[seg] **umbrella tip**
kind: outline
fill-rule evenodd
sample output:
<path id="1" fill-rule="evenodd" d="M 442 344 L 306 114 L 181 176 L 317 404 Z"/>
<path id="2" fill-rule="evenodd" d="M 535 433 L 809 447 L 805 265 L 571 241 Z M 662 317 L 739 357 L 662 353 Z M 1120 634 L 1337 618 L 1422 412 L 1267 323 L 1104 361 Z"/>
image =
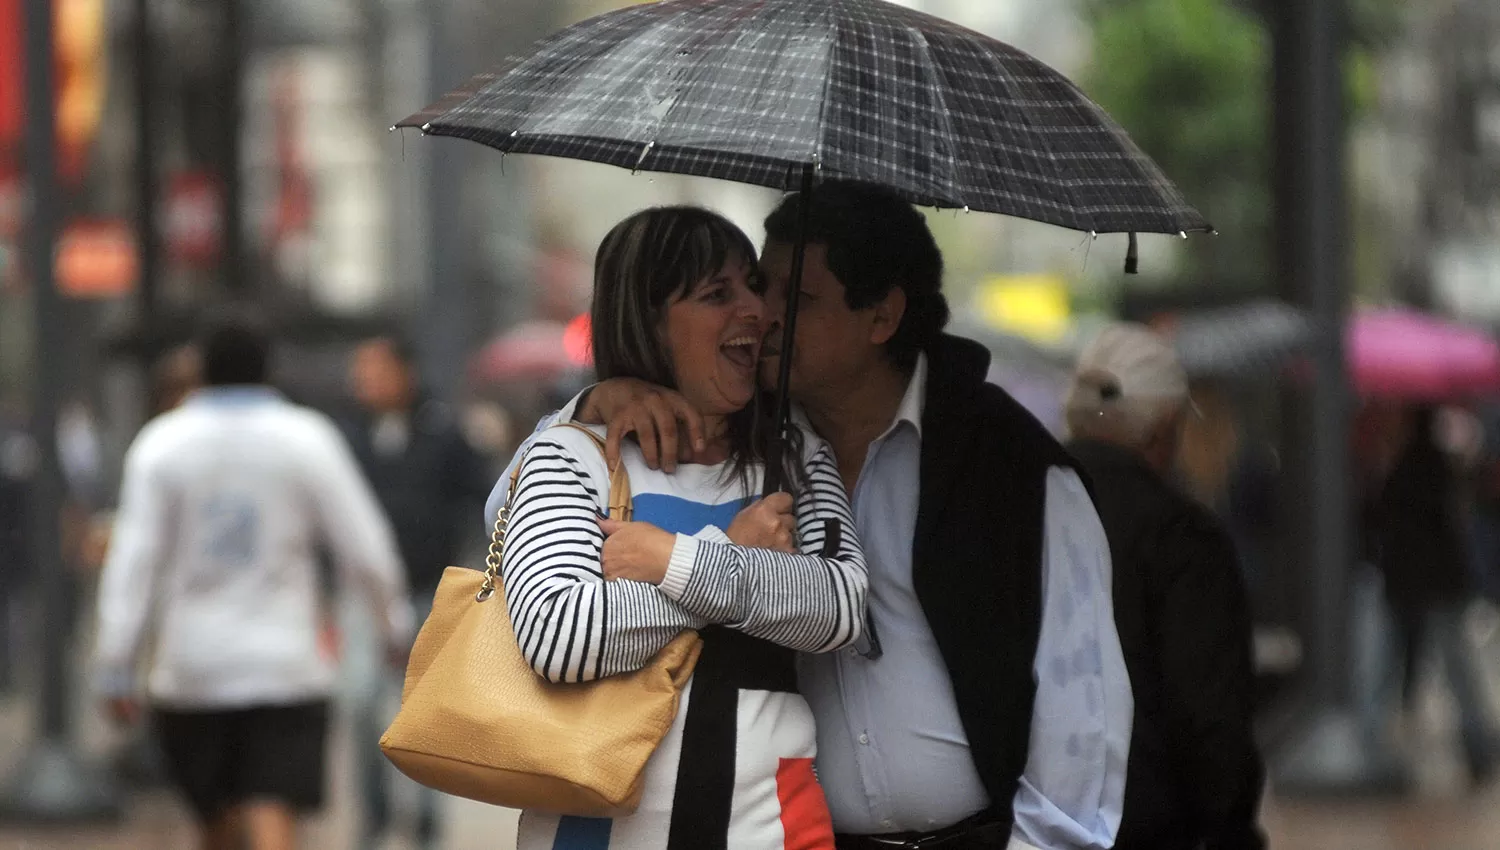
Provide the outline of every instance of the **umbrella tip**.
<path id="1" fill-rule="evenodd" d="M 425 135 L 429 132 L 432 126 L 430 122 L 427 122 L 422 125 L 420 129 Z"/>
<path id="2" fill-rule="evenodd" d="M 635 166 L 632 170 L 632 174 L 638 173 L 650 152 L 654 149 L 656 143 L 655 140 L 650 140 L 643 148 L 636 162 Z"/>

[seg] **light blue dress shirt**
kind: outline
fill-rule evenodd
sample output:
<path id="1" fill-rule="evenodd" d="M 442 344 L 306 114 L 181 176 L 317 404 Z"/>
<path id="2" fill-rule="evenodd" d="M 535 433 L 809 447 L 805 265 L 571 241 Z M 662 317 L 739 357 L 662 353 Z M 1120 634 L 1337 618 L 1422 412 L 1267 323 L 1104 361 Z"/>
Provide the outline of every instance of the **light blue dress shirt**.
<path id="1" fill-rule="evenodd" d="M 817 721 L 818 771 L 837 831 L 864 835 L 944 828 L 988 807 L 991 802 L 976 771 L 945 666 L 912 584 L 912 549 L 919 499 L 922 412 L 925 401 L 927 363 L 921 358 L 891 427 L 871 445 L 851 502 L 870 572 L 869 611 L 884 653 L 873 662 L 854 650 L 799 658 L 799 681 Z M 1012 847 L 1045 850 L 1103 850 L 1113 845 L 1121 817 L 1133 706 L 1129 680 L 1114 623 L 1108 543 L 1086 489 L 1074 471 L 1060 468 L 1049 471 L 1046 491 L 1042 623 L 1035 668 L 1037 680 L 1029 759 L 1013 804 L 1015 819 Z M 486 515 L 493 517 L 505 498 L 508 475 L 497 486 Z M 542 426 L 572 416 L 572 404 Z"/>
<path id="2" fill-rule="evenodd" d="M 865 834 L 933 830 L 951 825 L 991 805 L 974 766 L 946 668 L 913 587 L 912 548 L 919 498 L 922 411 L 925 401 L 927 363 L 921 359 L 891 427 L 871 445 L 851 502 L 870 571 L 869 615 L 884 653 L 873 661 L 851 651 L 799 659 L 800 684 L 817 717 L 819 775 L 838 831 Z M 1082 482 L 1072 470 L 1054 469 L 1048 474 L 1045 519 L 1042 626 L 1035 667 L 1037 679 L 1029 761 L 1014 800 L 1014 845 L 1056 850 L 1112 847 L 1122 810 L 1133 701 L 1113 617 L 1108 542 Z"/>

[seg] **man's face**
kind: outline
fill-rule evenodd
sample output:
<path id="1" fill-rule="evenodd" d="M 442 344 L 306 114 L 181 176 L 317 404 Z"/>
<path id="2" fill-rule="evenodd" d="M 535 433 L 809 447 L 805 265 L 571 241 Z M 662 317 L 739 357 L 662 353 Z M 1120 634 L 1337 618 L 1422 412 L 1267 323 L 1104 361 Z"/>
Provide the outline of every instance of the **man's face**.
<path id="1" fill-rule="evenodd" d="M 792 397 L 799 402 L 814 404 L 825 398 L 835 397 L 855 377 L 879 361 L 880 345 L 874 342 L 874 309 L 850 310 L 845 299 L 844 286 L 828 267 L 826 245 L 810 244 L 806 249 L 793 353 L 790 387 Z M 761 253 L 761 271 L 767 287 L 765 298 L 768 314 L 775 322 L 762 353 L 761 384 L 768 389 L 775 389 L 779 377 L 782 323 L 793 264 L 794 245 L 770 240 Z"/>

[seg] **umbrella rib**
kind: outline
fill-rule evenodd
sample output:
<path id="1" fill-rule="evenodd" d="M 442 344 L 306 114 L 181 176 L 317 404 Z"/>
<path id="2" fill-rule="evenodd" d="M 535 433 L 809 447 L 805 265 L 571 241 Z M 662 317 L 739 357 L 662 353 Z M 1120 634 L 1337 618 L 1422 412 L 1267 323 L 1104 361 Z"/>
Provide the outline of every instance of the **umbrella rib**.
<path id="1" fill-rule="evenodd" d="M 682 96 L 691 87 L 705 83 L 704 73 L 710 70 L 701 64 L 696 64 L 690 67 L 698 73 L 681 81 L 679 96 L 661 115 L 652 129 L 650 143 L 642 152 L 636 167 L 648 171 L 653 170 L 645 161 L 653 149 L 657 151 L 670 150 L 676 146 L 660 144 L 661 127 L 671 125 L 671 117 L 690 99 Z M 820 169 L 820 158 L 818 152 L 821 148 L 831 74 L 825 74 L 823 84 L 824 88 L 821 102 L 811 162 L 801 161 L 802 165 L 812 164 Z M 718 31 L 719 38 L 699 49 L 721 44 L 742 34 L 743 30 L 736 28 L 726 28 Z M 800 168 L 794 173 L 789 170 L 781 187 L 782 191 L 791 191 L 795 181 L 800 180 Z M 768 163 L 779 161 L 775 157 L 746 153 L 747 159 L 764 161 Z M 832 53 L 834 40 L 830 40 L 826 50 Z"/>
<path id="2" fill-rule="evenodd" d="M 820 97 L 818 118 L 816 125 L 816 136 L 813 166 L 815 182 L 821 179 L 822 163 L 822 154 L 827 135 L 827 115 L 834 78 L 834 68 L 837 62 L 838 26 L 842 18 L 835 15 L 830 22 L 834 32 L 834 37 L 828 40 L 826 60 L 828 72 L 824 74 L 823 89 Z M 787 184 L 783 191 L 789 191 L 794 180 L 800 180 L 800 175 L 795 176 L 788 172 L 786 178 Z M 834 0 L 833 6 L 840 5 L 839 0 Z"/>
<path id="3" fill-rule="evenodd" d="M 935 134 L 937 138 L 956 140 L 958 136 L 954 128 L 949 103 L 936 77 L 941 76 L 941 68 L 933 57 L 930 43 L 924 32 L 907 24 L 903 29 L 919 48 L 924 57 L 928 60 L 926 64 L 933 72 L 935 77 L 928 87 L 933 106 L 933 115 L 941 121 L 941 134 Z M 947 183 L 944 193 L 951 196 L 955 187 L 954 172 L 960 168 L 960 158 L 956 156 L 952 146 L 946 148 L 946 164 L 945 175 Z M 953 198 L 968 208 L 967 199 Z"/>
<path id="4" fill-rule="evenodd" d="M 669 120 L 687 99 L 684 95 L 689 88 L 701 80 L 696 76 L 691 76 L 681 80 L 674 102 L 658 117 L 650 132 L 650 136 L 636 163 L 636 170 L 641 169 L 650 152 L 657 147 L 660 139 L 662 127 L 669 125 Z M 717 35 L 735 35 L 735 30 L 719 30 Z M 703 66 L 689 63 L 688 67 L 689 71 L 697 70 Z M 712 43 L 716 44 L 723 39 L 717 39 Z M 662 21 L 663 26 L 668 25 L 668 21 Z M 703 49 L 703 44 L 697 49 Z"/>

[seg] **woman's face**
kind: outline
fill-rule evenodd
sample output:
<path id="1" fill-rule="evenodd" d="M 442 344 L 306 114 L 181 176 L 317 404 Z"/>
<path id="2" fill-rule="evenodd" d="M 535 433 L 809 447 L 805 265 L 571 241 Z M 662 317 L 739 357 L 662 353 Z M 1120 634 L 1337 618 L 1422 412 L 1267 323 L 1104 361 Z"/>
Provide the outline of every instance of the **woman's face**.
<path id="1" fill-rule="evenodd" d="M 664 332 L 679 391 L 704 415 L 728 415 L 748 406 L 757 388 L 757 369 L 761 343 L 768 328 L 764 303 L 758 291 L 753 263 L 734 257 L 719 272 L 696 283 L 669 299 L 664 322 Z"/>

